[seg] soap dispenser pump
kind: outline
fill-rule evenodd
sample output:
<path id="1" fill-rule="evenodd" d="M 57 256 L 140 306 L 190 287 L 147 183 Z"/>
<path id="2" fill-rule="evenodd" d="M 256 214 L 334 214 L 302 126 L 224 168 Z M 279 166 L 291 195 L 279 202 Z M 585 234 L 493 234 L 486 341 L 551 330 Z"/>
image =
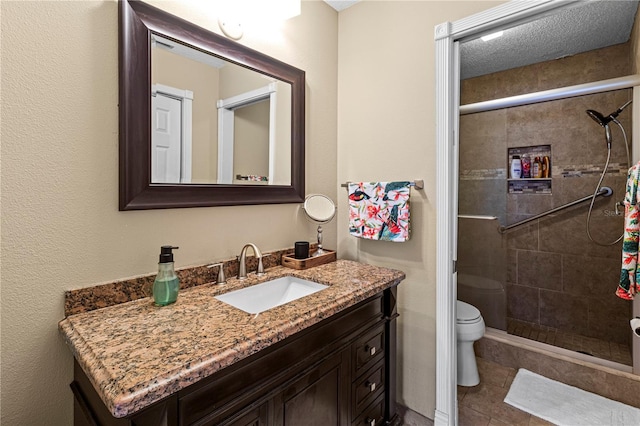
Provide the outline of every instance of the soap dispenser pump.
<path id="1" fill-rule="evenodd" d="M 156 306 L 165 306 L 176 302 L 179 289 L 179 280 L 174 269 L 173 249 L 177 249 L 180 247 L 166 246 L 162 246 L 158 265 L 158 272 L 153 285 L 153 298 Z"/>

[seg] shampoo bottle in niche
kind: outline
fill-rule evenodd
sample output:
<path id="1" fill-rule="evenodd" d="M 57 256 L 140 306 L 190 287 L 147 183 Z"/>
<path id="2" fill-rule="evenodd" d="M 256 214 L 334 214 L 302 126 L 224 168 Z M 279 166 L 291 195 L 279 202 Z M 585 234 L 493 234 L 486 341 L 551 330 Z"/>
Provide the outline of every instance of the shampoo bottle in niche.
<path id="1" fill-rule="evenodd" d="M 526 154 L 522 154 L 522 178 L 531 178 L 531 161 L 530 157 Z"/>
<path id="2" fill-rule="evenodd" d="M 550 160 L 549 156 L 544 156 L 542 159 L 542 177 L 545 178 L 549 178 L 550 176 Z"/>
<path id="3" fill-rule="evenodd" d="M 536 156 L 532 165 L 532 171 L 531 176 L 533 178 L 541 178 L 542 176 L 542 163 L 540 157 Z"/>
<path id="4" fill-rule="evenodd" d="M 178 247 L 168 246 L 162 246 L 158 265 L 158 272 L 153 285 L 153 294 L 154 304 L 157 306 L 165 306 L 176 302 L 179 289 L 179 280 L 174 270 L 173 249 L 178 249 Z"/>
<path id="5" fill-rule="evenodd" d="M 510 171 L 510 177 L 513 179 L 518 179 L 522 177 L 522 163 L 519 155 L 513 155 L 511 162 Z"/>

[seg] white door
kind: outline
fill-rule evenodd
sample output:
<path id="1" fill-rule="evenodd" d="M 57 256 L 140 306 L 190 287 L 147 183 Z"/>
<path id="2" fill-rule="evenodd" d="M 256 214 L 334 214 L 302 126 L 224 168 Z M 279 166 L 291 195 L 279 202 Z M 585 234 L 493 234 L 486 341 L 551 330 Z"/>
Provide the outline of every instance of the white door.
<path id="1" fill-rule="evenodd" d="M 181 139 L 182 131 L 181 126 L 182 118 L 182 101 L 159 93 L 152 97 L 152 183 L 180 183 L 181 175 Z"/>

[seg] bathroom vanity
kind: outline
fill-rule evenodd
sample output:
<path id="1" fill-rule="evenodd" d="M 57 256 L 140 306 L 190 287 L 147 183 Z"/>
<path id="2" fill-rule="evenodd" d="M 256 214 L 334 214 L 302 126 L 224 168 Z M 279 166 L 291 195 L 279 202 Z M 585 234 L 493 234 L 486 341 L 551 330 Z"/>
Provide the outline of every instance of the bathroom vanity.
<path id="1" fill-rule="evenodd" d="M 265 276 L 250 275 L 246 281 L 231 279 L 226 286 L 206 284 L 183 291 L 174 305 L 157 309 L 148 298 L 70 316 L 60 322 L 60 328 L 75 356 L 74 380 L 71 385 L 75 398 L 75 425 L 368 425 L 397 424 L 399 420 L 395 407 L 396 321 L 396 288 L 405 275 L 400 271 L 343 260 L 338 261 L 302 271 L 296 271 L 280 266 L 268 269 Z M 215 299 L 217 295 L 283 276 L 293 276 L 327 285 L 327 289 L 257 314 L 249 314 Z"/>

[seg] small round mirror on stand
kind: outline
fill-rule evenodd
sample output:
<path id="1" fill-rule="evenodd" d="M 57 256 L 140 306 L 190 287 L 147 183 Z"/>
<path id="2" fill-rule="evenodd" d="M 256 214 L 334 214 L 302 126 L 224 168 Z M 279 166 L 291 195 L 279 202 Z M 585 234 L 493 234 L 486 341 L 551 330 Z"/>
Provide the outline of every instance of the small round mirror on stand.
<path id="1" fill-rule="evenodd" d="M 327 252 L 323 250 L 322 243 L 322 228 L 321 224 L 329 223 L 334 217 L 337 209 L 335 203 L 328 197 L 322 194 L 311 194 L 306 197 L 303 205 L 303 209 L 308 217 L 315 222 L 320 224 L 317 229 L 317 250 L 312 256 L 318 256 Z"/>

